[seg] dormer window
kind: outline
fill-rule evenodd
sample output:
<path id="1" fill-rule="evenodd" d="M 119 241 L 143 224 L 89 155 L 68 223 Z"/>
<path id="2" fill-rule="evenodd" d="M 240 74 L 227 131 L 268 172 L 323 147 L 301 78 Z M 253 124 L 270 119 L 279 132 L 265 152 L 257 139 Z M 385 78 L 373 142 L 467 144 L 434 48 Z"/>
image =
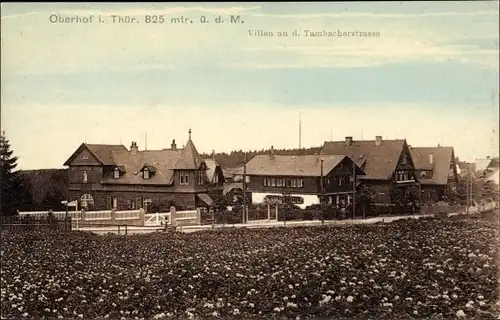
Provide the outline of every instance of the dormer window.
<path id="1" fill-rule="evenodd" d="M 422 179 L 426 179 L 427 177 L 427 172 L 426 171 L 422 171 L 421 173 L 420 171 L 420 178 Z"/>
<path id="2" fill-rule="evenodd" d="M 149 179 L 150 175 L 149 169 L 148 168 L 144 168 L 143 173 L 143 178 L 145 179 Z"/>
<path id="3" fill-rule="evenodd" d="M 120 172 L 118 168 L 115 168 L 113 174 L 114 179 L 118 179 L 120 176 Z"/>
<path id="4" fill-rule="evenodd" d="M 83 183 L 87 183 L 88 182 L 88 178 L 87 173 L 86 171 L 83 171 L 83 178 L 82 176 Z"/>

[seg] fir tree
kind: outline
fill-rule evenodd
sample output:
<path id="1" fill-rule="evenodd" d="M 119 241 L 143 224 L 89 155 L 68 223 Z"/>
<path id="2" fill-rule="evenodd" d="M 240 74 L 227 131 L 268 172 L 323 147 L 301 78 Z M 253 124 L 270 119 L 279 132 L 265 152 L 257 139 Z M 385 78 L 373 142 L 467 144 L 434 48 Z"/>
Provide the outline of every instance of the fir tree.
<path id="1" fill-rule="evenodd" d="M 0 136 L 0 188 L 1 186 L 0 195 L 0 210 L 1 214 L 6 215 L 15 214 L 18 209 L 22 206 L 24 198 L 27 193 L 23 179 L 18 170 L 16 170 L 18 158 L 14 156 L 4 132 L 2 132 Z"/>

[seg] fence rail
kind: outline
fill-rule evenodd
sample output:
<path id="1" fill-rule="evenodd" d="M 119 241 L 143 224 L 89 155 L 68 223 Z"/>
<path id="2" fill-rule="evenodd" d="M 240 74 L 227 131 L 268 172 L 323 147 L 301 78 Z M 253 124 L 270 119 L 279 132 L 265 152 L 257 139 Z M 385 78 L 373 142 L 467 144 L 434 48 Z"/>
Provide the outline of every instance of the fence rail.
<path id="1" fill-rule="evenodd" d="M 37 230 L 49 229 L 53 230 L 70 231 L 72 230 L 72 221 L 70 217 L 66 218 L 59 219 L 54 216 L 41 217 L 27 216 L 0 216 L 0 231 L 12 231 Z"/>

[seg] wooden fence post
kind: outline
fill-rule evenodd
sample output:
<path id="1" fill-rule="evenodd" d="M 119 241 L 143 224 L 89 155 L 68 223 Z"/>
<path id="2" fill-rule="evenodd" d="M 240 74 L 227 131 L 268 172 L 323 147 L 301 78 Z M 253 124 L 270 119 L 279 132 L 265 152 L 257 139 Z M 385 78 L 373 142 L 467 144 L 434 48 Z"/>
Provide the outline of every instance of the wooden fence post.
<path id="1" fill-rule="evenodd" d="M 139 214 L 140 212 L 140 224 L 138 225 L 143 226 L 145 225 L 145 210 L 142 208 L 141 207 Z"/>

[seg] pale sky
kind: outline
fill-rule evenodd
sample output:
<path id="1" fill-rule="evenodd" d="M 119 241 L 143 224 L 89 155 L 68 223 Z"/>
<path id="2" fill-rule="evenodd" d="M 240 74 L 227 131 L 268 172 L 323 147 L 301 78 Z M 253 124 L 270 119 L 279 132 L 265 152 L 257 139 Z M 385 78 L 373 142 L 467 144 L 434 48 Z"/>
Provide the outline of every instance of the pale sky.
<path id="1" fill-rule="evenodd" d="M 277 148 L 298 148 L 299 110 L 302 110 L 302 147 L 319 146 L 326 140 L 343 140 L 345 136 L 369 139 L 381 134 L 384 139 L 405 138 L 413 146 L 453 145 L 457 156 L 467 161 L 498 153 L 499 117 L 498 95 L 499 81 L 499 10 L 497 2 L 471 2 L 281 3 L 147 4 L 129 3 L 125 4 L 3 3 L 1 13 L 1 125 L 11 143 L 21 169 L 60 168 L 82 142 L 129 145 L 136 140 L 142 150 L 147 132 L 147 149 L 166 148 L 174 137 L 180 147 L 187 141 L 189 127 L 193 132 L 193 141 L 200 152 Z M 322 32 L 379 32 L 377 37 L 344 36 L 305 37 L 305 29 Z M 180 24 L 163 23 L 145 24 L 145 15 L 161 15 L 166 23 L 174 17 L 189 17 L 194 23 Z M 56 17 L 93 17 L 92 24 L 51 23 Z M 113 24 L 110 15 L 135 17 L 139 23 Z M 270 37 L 250 36 L 249 30 L 259 30 L 275 33 Z M 230 15 L 239 15 L 241 23 L 229 23 Z M 229 22 L 217 24 L 214 20 L 218 15 Z M 207 25 L 199 22 L 202 15 L 210 21 Z M 288 31 L 288 37 L 277 36 L 279 31 Z M 291 35 L 296 29 L 300 36 Z"/>

